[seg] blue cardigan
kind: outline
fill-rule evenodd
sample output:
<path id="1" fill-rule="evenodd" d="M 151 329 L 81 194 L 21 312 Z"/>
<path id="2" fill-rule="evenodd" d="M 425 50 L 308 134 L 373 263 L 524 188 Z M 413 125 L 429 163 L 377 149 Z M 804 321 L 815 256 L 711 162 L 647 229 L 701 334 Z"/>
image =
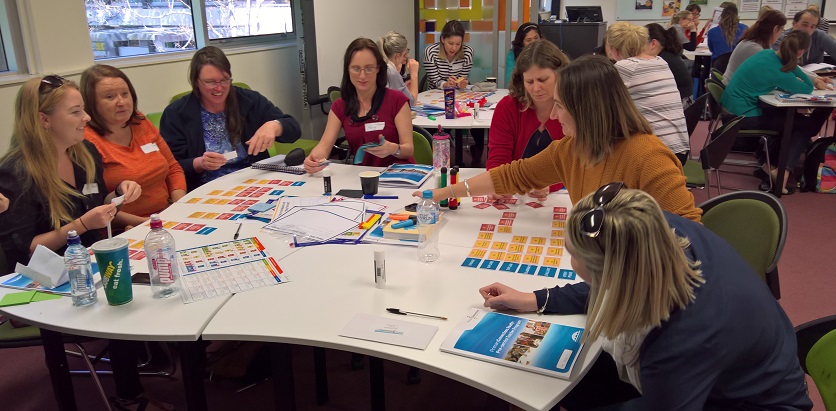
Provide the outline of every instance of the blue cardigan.
<path id="1" fill-rule="evenodd" d="M 201 185 L 201 175 L 194 169 L 193 162 L 194 158 L 202 156 L 205 151 L 204 132 L 200 111 L 201 105 L 198 97 L 194 93 L 190 93 L 166 106 L 160 121 L 160 133 L 183 169 L 187 180 L 188 192 Z M 244 119 L 241 143 L 246 143 L 265 122 L 278 119 L 283 129 L 282 135 L 276 137 L 277 142 L 292 143 L 302 135 L 300 125 L 292 116 L 285 114 L 258 92 L 233 86 L 231 91 L 236 92 L 240 111 Z M 250 163 L 267 158 L 269 153 L 265 152 L 248 156 Z"/>
<path id="2" fill-rule="evenodd" d="M 792 324 L 765 284 L 729 244 L 706 228 L 687 219 L 665 212 L 665 216 L 678 235 L 687 237 L 692 245 L 685 251 L 689 259 L 700 261 L 705 284 L 695 289 L 696 300 L 683 310 L 675 309 L 669 319 L 646 336 L 640 351 L 640 374 L 642 397 L 621 404 L 619 409 L 672 410 L 735 409 L 806 410 L 813 408 L 807 395 L 803 372 L 798 362 L 796 340 Z M 547 311 L 562 314 L 586 313 L 589 288 L 585 282 L 550 290 Z M 535 292 L 539 307 L 545 302 L 545 289 Z"/>

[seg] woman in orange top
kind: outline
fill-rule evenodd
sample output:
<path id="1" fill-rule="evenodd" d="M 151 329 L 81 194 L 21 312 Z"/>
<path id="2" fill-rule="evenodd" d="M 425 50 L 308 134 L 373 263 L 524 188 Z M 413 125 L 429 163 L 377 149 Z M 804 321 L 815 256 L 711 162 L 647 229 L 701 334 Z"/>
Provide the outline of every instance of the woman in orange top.
<path id="1" fill-rule="evenodd" d="M 124 205 L 119 215 L 121 225 L 134 226 L 145 222 L 151 214 L 159 212 L 185 195 L 186 185 L 184 173 L 157 129 L 137 109 L 137 95 L 128 77 L 119 69 L 106 65 L 94 65 L 83 72 L 81 78 L 81 91 L 91 120 L 85 129 L 85 139 L 95 144 L 103 159 L 105 183 L 109 191 L 125 180 L 134 180 L 144 188 L 141 196 L 137 201 Z"/>

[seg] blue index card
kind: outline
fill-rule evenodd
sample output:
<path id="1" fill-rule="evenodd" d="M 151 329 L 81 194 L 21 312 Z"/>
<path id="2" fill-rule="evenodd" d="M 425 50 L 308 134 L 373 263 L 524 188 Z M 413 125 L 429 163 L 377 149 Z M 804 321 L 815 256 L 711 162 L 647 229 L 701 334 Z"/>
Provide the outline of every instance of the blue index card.
<path id="1" fill-rule="evenodd" d="M 562 279 L 570 280 L 574 280 L 576 278 L 576 274 L 573 270 L 565 269 L 560 269 L 559 274 L 558 272 L 557 278 Z"/>
<path id="2" fill-rule="evenodd" d="M 535 275 L 533 274 L 535 274 L 537 270 L 537 265 L 521 264 L 517 272 L 521 274 Z"/>
<path id="3" fill-rule="evenodd" d="M 555 277 L 556 273 L 557 273 L 557 269 L 553 267 L 541 266 L 537 274 L 538 276 Z"/>
<path id="4" fill-rule="evenodd" d="M 509 272 L 516 272 L 519 265 L 519 263 L 507 262 L 503 263 L 502 263 L 499 269 L 499 270 Z"/>
<path id="5" fill-rule="evenodd" d="M 478 268 L 481 261 L 481 259 L 475 258 L 466 258 L 462 264 L 460 266 L 474 268 Z"/>
<path id="6" fill-rule="evenodd" d="M 499 261 L 495 260 L 493 260 L 485 259 L 480 266 L 480 268 L 485 269 L 493 270 L 497 269 L 499 265 Z"/>
<path id="7" fill-rule="evenodd" d="M 301 186 L 305 184 L 305 182 L 303 181 L 296 181 L 291 184 L 291 186 Z"/>
<path id="8" fill-rule="evenodd" d="M 217 229 L 214 227 L 205 227 L 196 232 L 196 234 L 205 235 L 207 235 L 211 233 Z"/>
<path id="9" fill-rule="evenodd" d="M 284 194 L 284 190 L 274 190 L 270 192 L 269 195 L 282 195 L 283 192 Z"/>

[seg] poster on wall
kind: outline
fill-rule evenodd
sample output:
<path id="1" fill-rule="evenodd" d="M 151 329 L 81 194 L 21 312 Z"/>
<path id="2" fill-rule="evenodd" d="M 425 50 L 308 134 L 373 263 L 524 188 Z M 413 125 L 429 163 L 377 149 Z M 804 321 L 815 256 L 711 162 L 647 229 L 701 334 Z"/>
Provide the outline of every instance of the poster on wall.
<path id="1" fill-rule="evenodd" d="M 780 11 L 783 7 L 784 0 L 762 0 L 761 6 L 768 6 L 776 10 Z"/>
<path id="2" fill-rule="evenodd" d="M 707 5 L 708 1 L 709 0 L 690 0 L 689 4 L 706 5 Z"/>
<path id="3" fill-rule="evenodd" d="M 648 10 L 653 8 L 653 0 L 636 0 L 635 7 L 636 10 Z"/>
<path id="4" fill-rule="evenodd" d="M 785 16 L 794 16 L 797 12 L 802 11 L 806 9 L 808 5 L 808 0 L 786 0 L 784 12 Z"/>
<path id="5" fill-rule="evenodd" d="M 760 7 L 760 0 L 741 0 L 740 5 L 739 12 L 757 12 Z"/>
<path id="6" fill-rule="evenodd" d="M 681 0 L 662 0 L 663 7 L 662 12 L 662 16 L 673 16 L 676 12 L 680 10 Z"/>

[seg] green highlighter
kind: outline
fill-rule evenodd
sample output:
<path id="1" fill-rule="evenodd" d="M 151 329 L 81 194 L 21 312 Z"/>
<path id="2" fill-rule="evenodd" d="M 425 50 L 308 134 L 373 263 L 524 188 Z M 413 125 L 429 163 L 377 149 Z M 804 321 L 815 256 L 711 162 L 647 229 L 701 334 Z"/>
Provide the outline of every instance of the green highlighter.
<path id="1" fill-rule="evenodd" d="M 440 175 L 440 188 L 444 188 L 447 187 L 447 167 L 442 167 L 440 170 L 441 174 Z M 440 201 L 439 206 L 444 207 L 448 207 L 448 199 L 444 198 L 446 199 Z"/>

